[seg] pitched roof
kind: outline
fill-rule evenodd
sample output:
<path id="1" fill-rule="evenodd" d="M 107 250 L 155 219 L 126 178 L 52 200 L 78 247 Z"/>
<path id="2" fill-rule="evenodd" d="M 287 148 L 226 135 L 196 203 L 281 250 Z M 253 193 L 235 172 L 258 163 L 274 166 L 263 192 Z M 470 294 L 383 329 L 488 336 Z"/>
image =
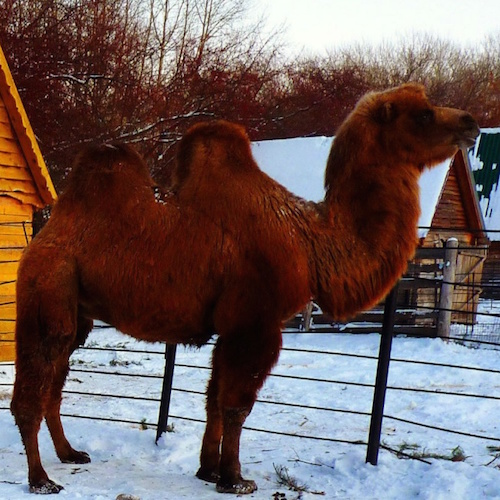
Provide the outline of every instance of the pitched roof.
<path id="1" fill-rule="evenodd" d="M 476 143 L 475 147 L 470 151 L 469 156 L 480 204 L 486 227 L 489 232 L 490 239 L 495 240 L 500 240 L 500 192 L 499 188 L 500 170 L 500 128 L 487 128 L 481 130 L 480 136 Z"/>
<path id="2" fill-rule="evenodd" d="M 324 173 L 330 148 L 333 141 L 333 137 L 309 137 L 252 142 L 252 152 L 261 169 L 295 194 L 311 201 L 321 201 L 324 197 Z M 421 215 L 419 219 L 419 237 L 424 238 L 432 222 L 452 160 L 448 159 L 432 169 L 426 169 L 419 179 L 420 193 Z"/>
<path id="3" fill-rule="evenodd" d="M 4 54 L 0 46 L 0 97 L 5 107 L 10 123 L 32 176 L 35 185 L 37 189 L 38 200 L 33 196 L 27 201 L 34 204 L 39 207 L 53 202 L 57 196 L 56 192 L 40 150 L 35 136 L 22 103 Z"/>
<path id="4" fill-rule="evenodd" d="M 449 235 L 450 230 L 457 231 L 456 237 L 460 234 L 466 239 L 481 244 L 487 244 L 487 234 L 483 217 L 481 211 L 469 160 L 467 150 L 461 148 L 451 160 L 451 165 L 443 182 L 438 204 L 432 219 L 431 229 L 432 237 L 439 235 L 441 240 Z"/>

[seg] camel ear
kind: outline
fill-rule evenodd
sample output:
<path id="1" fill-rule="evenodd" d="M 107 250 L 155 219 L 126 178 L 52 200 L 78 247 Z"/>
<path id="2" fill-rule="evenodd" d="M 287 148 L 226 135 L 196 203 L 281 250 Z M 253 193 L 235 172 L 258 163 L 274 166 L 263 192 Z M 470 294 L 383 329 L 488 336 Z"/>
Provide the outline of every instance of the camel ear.
<path id="1" fill-rule="evenodd" d="M 375 114 L 375 119 L 380 123 L 389 123 L 395 120 L 399 113 L 396 105 L 392 102 L 388 101 L 383 103 L 376 109 Z"/>

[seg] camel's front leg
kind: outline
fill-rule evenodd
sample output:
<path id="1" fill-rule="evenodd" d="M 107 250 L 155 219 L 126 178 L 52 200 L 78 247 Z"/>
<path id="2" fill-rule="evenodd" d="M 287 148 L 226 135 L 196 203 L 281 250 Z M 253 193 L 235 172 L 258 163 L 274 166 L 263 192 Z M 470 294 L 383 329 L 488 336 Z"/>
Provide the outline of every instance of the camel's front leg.
<path id="1" fill-rule="evenodd" d="M 255 481 L 241 478 L 241 467 L 239 457 L 241 430 L 246 419 L 252 408 L 227 408 L 224 410 L 223 429 L 223 436 L 220 465 L 220 476 L 216 488 L 218 492 L 225 493 L 248 494 L 254 492 L 257 488 Z"/>
<path id="2" fill-rule="evenodd" d="M 217 372 L 216 365 L 214 364 L 211 378 L 207 388 L 207 401 L 206 405 L 207 421 L 200 458 L 200 467 L 196 475 L 198 478 L 209 482 L 216 483 L 220 477 L 219 471 L 220 455 L 220 450 L 223 427 L 222 416 L 218 401 L 218 395 Z"/>
<path id="3" fill-rule="evenodd" d="M 198 474 L 200 478 L 200 471 L 211 472 L 213 478 L 218 470 L 217 491 L 226 493 L 249 494 L 257 489 L 255 482 L 242 477 L 239 456 L 242 427 L 254 404 L 258 391 L 278 357 L 281 344 L 281 333 L 278 327 L 271 331 L 256 327 L 238 331 L 235 335 L 221 335 L 214 350 L 212 379 L 209 385 L 207 408 L 207 424 L 201 456 L 201 468 Z M 222 440 L 220 434 L 222 426 Z M 218 462 L 218 469 L 214 466 Z M 203 478 L 208 479 L 205 473 Z"/>
<path id="4" fill-rule="evenodd" d="M 217 490 L 221 492 L 250 493 L 257 488 L 254 481 L 246 481 L 241 476 L 239 457 L 240 437 L 243 424 L 251 409 L 226 409 L 221 411 L 217 402 L 218 396 L 216 391 L 217 381 L 215 366 L 207 391 L 207 423 L 200 458 L 200 467 L 196 475 L 200 479 L 217 484 Z M 221 470 L 225 472 L 221 479 Z M 222 442 L 223 430 L 224 428 L 224 439 Z"/>

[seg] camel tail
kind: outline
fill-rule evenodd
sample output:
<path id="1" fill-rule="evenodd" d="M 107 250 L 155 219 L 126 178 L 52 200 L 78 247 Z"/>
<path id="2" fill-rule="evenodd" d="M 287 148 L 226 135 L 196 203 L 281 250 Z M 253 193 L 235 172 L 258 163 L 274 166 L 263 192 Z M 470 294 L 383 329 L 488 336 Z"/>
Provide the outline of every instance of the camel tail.
<path id="1" fill-rule="evenodd" d="M 46 393 L 45 386 L 50 388 L 52 377 L 51 372 L 47 367 L 53 366 L 50 360 L 53 343 L 47 343 L 48 334 L 47 327 L 41 319 L 39 312 L 41 304 L 38 295 L 34 293 L 27 294 L 17 292 L 17 315 L 15 331 L 16 345 L 16 377 L 10 409 L 20 429 L 24 440 L 24 428 L 29 425 L 30 418 L 35 415 L 37 421 L 41 420 L 46 408 L 44 393 Z"/>
<path id="2" fill-rule="evenodd" d="M 15 329 L 16 347 L 16 364 L 24 362 L 27 359 L 32 359 L 33 355 L 38 356 L 43 350 L 44 339 L 47 337 L 47 325 L 42 324 L 42 319 L 38 313 L 41 304 L 38 296 L 33 295 L 28 298 L 19 297 L 18 293 L 17 304 L 17 316 Z"/>

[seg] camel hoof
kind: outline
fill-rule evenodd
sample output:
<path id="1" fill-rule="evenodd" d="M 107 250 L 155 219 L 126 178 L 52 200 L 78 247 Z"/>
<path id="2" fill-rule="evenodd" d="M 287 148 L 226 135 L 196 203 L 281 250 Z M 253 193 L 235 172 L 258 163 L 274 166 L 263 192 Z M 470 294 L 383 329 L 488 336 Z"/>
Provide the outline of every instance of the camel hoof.
<path id="1" fill-rule="evenodd" d="M 220 475 L 216 472 L 212 470 L 200 468 L 196 474 L 196 477 L 200 479 L 201 480 L 211 483 L 216 483 L 220 480 Z"/>
<path id="2" fill-rule="evenodd" d="M 90 463 L 91 461 L 89 454 L 85 452 L 73 450 L 72 454 L 66 457 L 60 459 L 62 463 L 71 464 L 83 464 Z"/>
<path id="3" fill-rule="evenodd" d="M 241 495 L 242 494 L 250 494 L 257 490 L 257 486 L 254 480 L 246 480 L 241 478 L 236 482 L 230 482 L 218 481 L 216 487 L 216 491 L 220 493 L 229 493 Z"/>
<path id="4" fill-rule="evenodd" d="M 50 494 L 57 494 L 64 489 L 63 486 L 57 484 L 50 479 L 46 479 L 35 484 L 30 484 L 29 489 L 30 493 L 47 495 Z"/>

